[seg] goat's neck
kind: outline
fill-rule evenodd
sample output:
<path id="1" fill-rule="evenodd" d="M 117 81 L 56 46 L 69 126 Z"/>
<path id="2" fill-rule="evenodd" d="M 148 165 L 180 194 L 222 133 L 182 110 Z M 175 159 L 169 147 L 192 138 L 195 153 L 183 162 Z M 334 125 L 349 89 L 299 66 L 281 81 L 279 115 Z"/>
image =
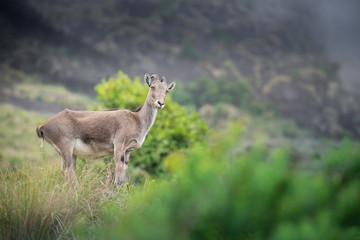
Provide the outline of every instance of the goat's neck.
<path id="1" fill-rule="evenodd" d="M 149 93 L 145 101 L 145 102 L 138 113 L 139 119 L 141 123 L 142 127 L 142 131 L 145 135 L 148 132 L 154 123 L 157 113 L 157 109 L 152 106 L 149 99 L 150 99 L 150 93 Z"/>

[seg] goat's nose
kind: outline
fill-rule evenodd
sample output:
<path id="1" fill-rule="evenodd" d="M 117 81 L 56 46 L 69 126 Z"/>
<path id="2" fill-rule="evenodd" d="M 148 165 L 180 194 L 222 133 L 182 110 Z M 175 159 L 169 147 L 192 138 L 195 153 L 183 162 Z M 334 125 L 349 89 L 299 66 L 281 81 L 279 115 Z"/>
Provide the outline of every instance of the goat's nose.
<path id="1" fill-rule="evenodd" d="M 164 102 L 160 101 L 157 101 L 157 103 L 158 103 L 160 107 L 164 105 Z"/>

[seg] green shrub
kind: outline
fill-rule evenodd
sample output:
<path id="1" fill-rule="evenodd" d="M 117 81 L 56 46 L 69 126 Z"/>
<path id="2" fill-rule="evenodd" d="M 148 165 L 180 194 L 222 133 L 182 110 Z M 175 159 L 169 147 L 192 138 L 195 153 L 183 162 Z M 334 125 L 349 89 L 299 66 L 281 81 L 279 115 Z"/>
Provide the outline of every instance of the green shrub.
<path id="1" fill-rule="evenodd" d="M 199 119 L 198 114 L 194 112 L 189 114 L 187 109 L 172 101 L 171 96 L 167 96 L 165 109 L 157 113 L 157 118 L 147 137 L 141 148 L 131 154 L 130 164 L 133 166 L 138 166 L 152 174 L 160 174 L 165 171 L 161 160 L 174 150 L 187 148 L 195 143 L 204 141 L 207 131 L 207 127 L 203 120 Z M 108 108 L 135 109 L 142 105 L 146 98 L 148 91 L 148 87 L 141 83 L 138 77 L 132 82 L 127 75 L 120 71 L 117 75 L 107 80 L 103 79 L 101 83 L 95 87 L 97 93 L 97 97 L 104 107 Z"/>
<path id="2" fill-rule="evenodd" d="M 169 182 L 153 183 L 146 187 L 133 198 L 125 211 L 119 209 L 116 203 L 105 205 L 101 215 L 102 223 L 95 228 L 95 239 L 273 239 L 360 239 L 360 234 L 360 187 L 360 177 L 359 173 L 360 151 L 359 144 L 351 142 L 341 143 L 338 148 L 331 151 L 323 158 L 324 168 L 315 173 L 296 168 L 291 162 L 290 151 L 282 148 L 268 152 L 263 146 L 257 146 L 247 153 L 237 154 L 233 150 L 232 144 L 236 138 L 236 132 L 233 128 L 221 142 L 207 146 L 199 145 L 193 148 L 187 156 L 179 156 L 184 163 L 175 172 L 175 179 Z M 87 240 L 86 228 L 79 226 L 77 233 Z"/>

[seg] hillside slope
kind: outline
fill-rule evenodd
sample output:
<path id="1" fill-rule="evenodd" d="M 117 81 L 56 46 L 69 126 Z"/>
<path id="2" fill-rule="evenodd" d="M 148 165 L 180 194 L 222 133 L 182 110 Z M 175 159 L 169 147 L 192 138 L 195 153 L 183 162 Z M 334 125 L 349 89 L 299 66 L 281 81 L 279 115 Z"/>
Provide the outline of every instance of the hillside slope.
<path id="1" fill-rule="evenodd" d="M 208 76 L 214 79 L 226 77 L 230 81 L 247 81 L 252 85 L 252 97 L 258 102 L 264 102 L 284 115 L 295 120 L 299 126 L 315 129 L 318 133 L 338 137 L 348 134 L 360 137 L 359 110 L 358 103 L 349 97 L 340 87 L 338 76 L 338 65 L 330 62 L 325 56 L 322 46 L 312 38 L 311 27 L 315 17 L 311 1 L 299 1 L 274 0 L 264 3 L 260 0 L 222 1 L 166 1 L 160 0 L 120 1 L 110 0 L 100 3 L 95 0 L 73 2 L 69 0 L 56 1 L 36 0 L 5 0 L 1 15 L 2 25 L 0 32 L 6 38 L 0 40 L 0 59 L 3 72 L 8 68 L 34 75 L 44 82 L 56 82 L 94 95 L 93 87 L 101 78 L 108 77 L 121 69 L 132 76 L 141 75 L 145 72 L 156 72 L 184 84 L 194 81 L 202 76 Z"/>

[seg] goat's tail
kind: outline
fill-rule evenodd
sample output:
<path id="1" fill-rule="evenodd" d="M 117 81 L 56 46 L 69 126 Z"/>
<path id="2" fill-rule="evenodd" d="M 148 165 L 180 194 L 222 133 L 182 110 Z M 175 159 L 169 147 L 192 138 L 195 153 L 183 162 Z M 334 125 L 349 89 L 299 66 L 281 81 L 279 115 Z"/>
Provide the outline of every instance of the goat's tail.
<path id="1" fill-rule="evenodd" d="M 40 147 L 43 147 L 44 141 L 44 134 L 41 128 L 42 126 L 43 125 L 39 126 L 36 128 L 36 130 L 37 134 L 40 139 L 41 139 L 41 143 Z"/>

